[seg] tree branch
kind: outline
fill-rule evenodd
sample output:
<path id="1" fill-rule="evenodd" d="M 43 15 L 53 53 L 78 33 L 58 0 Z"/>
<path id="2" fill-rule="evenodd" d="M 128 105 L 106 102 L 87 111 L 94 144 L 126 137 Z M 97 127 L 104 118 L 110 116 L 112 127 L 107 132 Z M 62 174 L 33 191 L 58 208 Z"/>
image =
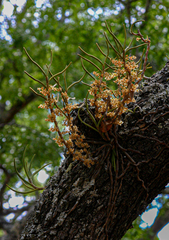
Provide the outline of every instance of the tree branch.
<path id="1" fill-rule="evenodd" d="M 0 215 L 2 215 L 3 211 L 3 195 L 4 193 L 6 188 L 6 184 L 8 184 L 11 178 L 14 174 L 15 173 L 9 173 L 9 172 L 1 163 L 0 165 L 0 169 L 2 169 L 4 173 L 6 176 L 6 177 L 2 186 L 0 190 Z"/>
<path id="2" fill-rule="evenodd" d="M 157 234 L 169 221 L 169 209 L 168 209 L 164 212 L 166 213 L 160 216 L 156 216 L 158 217 L 156 218 L 154 223 L 151 228 L 152 231 L 154 236 L 153 235 L 151 239 L 153 240 L 154 238 Z"/>
<path id="3" fill-rule="evenodd" d="M 148 22 L 148 18 L 149 10 L 151 6 L 152 0 L 147 0 L 146 3 L 144 17 L 144 23 L 143 21 L 140 27 L 140 29 L 143 29 Z"/>
<path id="4" fill-rule="evenodd" d="M 132 228 L 132 223 L 146 208 L 157 195 L 162 192 L 169 180 L 169 125 L 168 121 L 169 117 L 169 86 L 168 82 L 169 72 L 169 61 L 164 68 L 152 76 L 150 80 L 145 80 L 136 97 L 136 102 L 129 105 L 130 111 L 123 115 L 124 125 L 115 127 L 109 132 L 111 140 L 104 143 L 98 133 L 89 128 L 79 120 L 76 109 L 72 111 L 73 122 L 86 137 L 88 142 L 90 142 L 90 149 L 96 162 L 94 166 L 88 168 L 78 161 L 72 161 L 72 157 L 65 154 L 65 160 L 55 176 L 53 176 L 36 205 L 31 218 L 27 223 L 22 235 L 21 240 L 32 239 L 64 239 L 68 240 L 73 239 L 113 239 L 120 240 L 127 230 Z M 81 119 L 87 123 L 92 124 L 87 111 L 84 107 L 80 114 Z M 112 165 L 112 148 L 116 150 L 116 171 Z M 95 111 L 91 106 L 90 111 Z"/>
<path id="5" fill-rule="evenodd" d="M 169 187 L 167 187 L 163 190 L 162 194 L 166 194 L 169 195 Z"/>
<path id="6" fill-rule="evenodd" d="M 23 95 L 24 100 L 19 100 L 9 109 L 11 110 L 5 111 L 5 110 L 2 106 L 0 110 L 2 111 L 0 115 L 1 116 L 0 119 L 0 128 L 2 128 L 11 121 L 13 120 L 14 116 L 24 108 L 37 97 L 36 96 L 34 93 L 30 92 L 28 95 L 24 96 Z"/>
<path id="7" fill-rule="evenodd" d="M 15 213 L 13 214 L 17 213 L 18 214 L 19 213 L 20 214 L 24 212 L 24 211 L 28 211 L 33 204 L 35 203 L 33 202 L 31 203 L 29 203 L 29 205 L 24 207 L 15 209 L 11 208 L 7 209 L 3 209 L 3 212 L 0 214 L 3 216 L 5 216 L 11 213 Z"/>

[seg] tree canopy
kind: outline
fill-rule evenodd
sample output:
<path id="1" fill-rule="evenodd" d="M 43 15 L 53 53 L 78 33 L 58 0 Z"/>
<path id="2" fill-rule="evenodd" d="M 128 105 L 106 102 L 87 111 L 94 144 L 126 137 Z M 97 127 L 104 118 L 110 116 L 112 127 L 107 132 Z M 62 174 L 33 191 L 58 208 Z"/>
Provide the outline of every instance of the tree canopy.
<path id="1" fill-rule="evenodd" d="M 146 75 L 150 76 L 165 65 L 167 60 L 169 36 L 168 30 L 169 4 L 167 0 L 161 1 L 150 0 L 144 1 L 121 0 L 117 1 L 112 0 L 94 1 L 87 0 L 83 2 L 75 0 L 69 1 L 57 1 L 53 0 L 45 1 L 26 1 L 21 7 L 16 1 L 10 1 L 0 1 L 0 8 L 1 13 L 0 20 L 1 31 L 0 40 L 0 52 L 1 56 L 0 69 L 0 152 L 0 174 L 1 178 L 0 189 L 0 213 L 4 217 L 10 213 L 14 213 L 13 223 L 15 222 L 22 212 L 8 207 L 8 202 L 11 197 L 11 191 L 6 187 L 6 183 L 13 187 L 25 191 L 14 171 L 13 159 L 16 159 L 17 166 L 19 171 L 24 174 L 23 170 L 22 159 L 24 150 L 27 144 L 26 159 L 30 159 L 36 154 L 32 165 L 35 170 L 46 163 L 53 162 L 46 170 L 51 175 L 56 172 L 61 160 L 63 149 L 58 148 L 52 139 L 54 135 L 48 131 L 48 126 L 45 120 L 47 113 L 43 110 L 37 109 L 42 100 L 34 95 L 29 88 L 31 86 L 35 89 L 38 85 L 23 72 L 25 70 L 35 77 L 43 81 L 43 76 L 31 62 L 27 57 L 23 49 L 25 47 L 33 59 L 45 68 L 45 64 L 50 62 L 51 49 L 53 53 L 53 60 L 51 71 L 54 73 L 62 71 L 71 61 L 72 63 L 67 73 L 67 80 L 69 85 L 73 82 L 79 80 L 83 74 L 79 55 L 80 51 L 78 46 L 100 58 L 101 54 L 98 50 L 95 43 L 99 43 L 102 48 L 106 48 L 103 32 L 106 30 L 105 21 L 109 23 L 114 33 L 122 42 L 124 39 L 123 23 L 128 31 L 134 21 L 143 19 L 145 22 L 139 22 L 136 26 L 140 29 L 144 36 L 148 35 L 151 40 L 151 45 L 149 55 L 149 62 L 152 68 L 146 71 Z M 156 198 L 160 208 L 160 213 L 158 219 L 165 218 L 167 210 L 168 198 L 165 193 Z M 127 233 L 125 239 L 144 239 L 144 235 L 149 234 L 145 228 L 144 232 L 137 227 L 132 232 Z M 74 86 L 71 93 L 71 97 L 74 97 L 76 91 L 76 101 L 82 101 L 85 96 L 84 85 L 79 83 L 78 89 Z M 26 211 L 30 200 L 34 201 L 36 194 L 33 193 L 24 197 Z M 5 218 L 0 219 L 0 228 L 8 231 L 8 227 L 5 228 L 7 222 Z M 144 45 L 141 50 L 133 49 L 132 53 L 140 58 Z M 5 6 L 12 7 L 11 15 L 6 15 Z M 152 235 L 156 235 L 159 230 L 152 228 Z M 136 223 L 139 224 L 141 220 L 137 219 Z M 163 227 L 168 221 L 163 221 Z M 130 39 L 129 34 L 126 39 Z"/>

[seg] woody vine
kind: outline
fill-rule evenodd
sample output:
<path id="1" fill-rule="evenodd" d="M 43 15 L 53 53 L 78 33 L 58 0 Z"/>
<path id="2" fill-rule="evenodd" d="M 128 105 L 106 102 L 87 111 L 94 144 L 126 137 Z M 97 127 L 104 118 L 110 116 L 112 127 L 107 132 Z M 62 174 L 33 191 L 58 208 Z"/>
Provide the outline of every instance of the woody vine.
<path id="1" fill-rule="evenodd" d="M 93 154 L 90 150 L 90 147 L 85 135 L 81 133 L 77 126 L 73 123 L 73 118 L 71 114 L 73 110 L 77 110 L 77 114 L 80 122 L 98 133 L 106 144 L 108 143 L 111 145 L 112 159 L 112 164 L 115 171 L 116 169 L 116 161 L 117 143 L 115 133 L 116 126 L 120 125 L 123 123 L 121 118 L 122 114 L 128 111 L 128 104 L 135 101 L 134 95 L 139 89 L 139 82 L 143 79 L 147 64 L 148 54 L 150 47 L 150 40 L 142 35 L 139 30 L 135 34 L 132 29 L 135 23 L 140 21 L 136 21 L 131 27 L 130 32 L 133 37 L 128 46 L 126 46 L 127 38 L 126 30 L 124 26 L 124 43 L 121 43 L 111 30 L 110 26 L 106 22 L 106 27 L 111 37 L 113 38 L 114 44 L 112 44 L 106 33 L 104 33 L 107 49 L 106 54 L 97 43 L 96 45 L 98 49 L 104 57 L 103 61 L 93 55 L 89 54 L 80 47 L 79 47 L 84 55 L 80 55 L 82 67 L 84 70 L 84 74 L 81 79 L 67 86 L 66 76 L 65 74 L 71 63 L 67 66 L 59 73 L 53 74 L 50 69 L 52 62 L 52 53 L 51 56 L 50 64 L 46 65 L 47 71 L 42 68 L 38 63 L 33 60 L 25 48 L 24 49 L 26 54 L 33 64 L 37 66 L 45 77 L 45 83 L 35 78 L 25 71 L 26 74 L 32 79 L 42 85 L 37 90 L 31 89 L 36 95 L 44 99 L 44 103 L 40 104 L 39 108 L 47 109 L 49 113 L 46 121 L 51 123 L 49 131 L 57 133 L 53 140 L 58 144 L 59 147 L 66 146 L 66 153 L 72 155 L 72 159 L 81 162 L 89 168 L 93 165 L 97 163 L 97 158 L 93 158 Z M 87 90 L 85 102 L 80 105 L 77 103 L 72 103 L 72 99 L 69 95 L 69 90 L 80 82 L 86 86 Z M 34 191 L 43 189 L 35 186 L 27 171 L 27 164 L 24 164 L 24 168 L 29 181 L 24 180 L 18 172 L 15 164 L 15 169 L 18 175 L 26 186 L 30 188 L 30 191 Z M 136 56 L 130 56 L 129 54 L 131 50 L 141 47 L 141 46 L 146 45 L 146 51 L 142 55 L 140 59 L 136 61 Z M 84 105 L 91 121 L 91 124 L 87 123 L 82 119 L 80 114 Z M 86 68 L 84 63 L 85 61 L 89 62 L 93 68 L 93 73 L 90 73 Z M 92 80 L 91 84 L 83 82 L 83 80 L 86 75 L 90 76 Z M 142 41 L 138 46 L 131 46 L 135 37 L 137 41 Z M 59 116 L 63 118 L 61 129 L 58 120 Z M 112 82 L 116 85 L 116 89 L 111 89 L 110 84 Z M 115 59 L 110 56 L 112 50 L 116 55 Z M 90 106 L 94 108 L 94 112 L 90 110 Z M 61 108 L 59 104 L 61 98 L 62 106 Z M 63 80 L 60 78 L 63 74 Z M 138 180 L 141 180 L 138 174 Z M 130 158 L 130 155 L 125 154 Z"/>

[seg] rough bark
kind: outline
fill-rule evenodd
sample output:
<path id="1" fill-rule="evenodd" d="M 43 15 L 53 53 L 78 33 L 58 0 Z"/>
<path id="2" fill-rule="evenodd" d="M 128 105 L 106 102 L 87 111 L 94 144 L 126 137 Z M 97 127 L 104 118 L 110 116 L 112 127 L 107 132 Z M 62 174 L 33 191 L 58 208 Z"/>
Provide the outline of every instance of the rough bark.
<path id="1" fill-rule="evenodd" d="M 114 127 L 109 131 L 109 136 L 110 140 L 106 142 L 102 140 L 100 136 L 90 128 L 80 122 L 75 109 L 72 114 L 74 118 L 74 122 L 85 135 L 96 162 L 91 168 L 88 168 L 78 161 L 72 162 L 72 157 L 65 154 L 65 159 L 62 164 L 57 173 L 52 177 L 40 198 L 37 202 L 33 212 L 29 218 L 20 238 L 22 240 L 47 239 L 55 240 L 66 239 L 64 240 L 77 239 L 92 240 L 101 239 L 118 240 L 122 238 L 127 230 L 132 228 L 132 222 L 145 210 L 147 206 L 165 187 L 169 180 L 169 77 L 169 61 L 165 67 L 143 83 L 140 91 L 136 97 L 136 103 L 132 103 L 129 107 L 130 111 L 123 116 L 124 123 L 122 126 Z M 84 107 L 80 117 L 86 122 L 92 124 L 87 112 Z M 116 168 L 114 169 L 112 165 L 112 158 L 114 155 L 112 148 L 116 151 Z M 94 112 L 94 108 L 90 108 L 90 112 Z"/>

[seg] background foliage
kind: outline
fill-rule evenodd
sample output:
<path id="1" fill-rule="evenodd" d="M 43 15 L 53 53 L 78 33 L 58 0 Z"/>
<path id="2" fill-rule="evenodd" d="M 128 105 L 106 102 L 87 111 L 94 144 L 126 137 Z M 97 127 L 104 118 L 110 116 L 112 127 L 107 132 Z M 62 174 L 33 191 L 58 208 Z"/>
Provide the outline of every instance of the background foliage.
<path id="1" fill-rule="evenodd" d="M 41 101 L 34 96 L 29 89 L 29 85 L 36 89 L 36 84 L 24 74 L 24 69 L 36 78 L 44 82 L 43 76 L 29 60 L 23 50 L 24 46 L 34 60 L 44 67 L 50 60 L 50 51 L 53 51 L 52 73 L 60 72 L 72 60 L 72 64 L 68 70 L 67 77 L 69 84 L 79 79 L 83 75 L 83 70 L 77 54 L 81 52 L 78 48 L 79 45 L 86 51 L 100 57 L 100 53 L 95 45 L 96 41 L 104 49 L 105 44 L 103 34 L 105 30 L 105 20 L 111 25 L 112 29 L 121 41 L 124 39 L 123 30 L 123 23 L 128 30 L 132 23 L 137 20 L 144 19 L 145 22 L 136 24 L 139 28 L 144 36 L 148 35 L 151 39 L 151 47 L 149 55 L 149 61 L 152 67 L 146 74 L 150 76 L 158 70 L 162 68 L 167 60 L 169 37 L 168 21 L 169 17 L 169 4 L 168 0 L 159 1 L 155 0 L 138 1 L 128 0 L 104 0 L 100 1 L 96 0 L 70 0 L 58 1 L 54 0 L 42 1 L 27 0 L 23 1 L 9 0 L 11 1 L 0 1 L 0 55 L 1 59 L 0 64 L 0 180 L 0 215 L 4 216 L 0 219 L 0 228 L 7 231 L 4 224 L 7 220 L 3 209 L 9 208 L 8 203 L 12 195 L 11 191 L 5 187 L 6 180 L 11 187 L 20 187 L 20 181 L 14 173 L 13 159 L 16 158 L 18 168 L 22 174 L 22 166 L 21 161 L 25 147 L 29 144 L 26 155 L 27 159 L 31 159 L 34 154 L 36 154 L 33 164 L 35 169 L 48 162 L 52 162 L 52 166 L 45 169 L 51 175 L 55 172 L 60 163 L 62 152 L 52 140 L 53 136 L 48 130 L 48 126 L 45 120 L 47 112 L 37 108 Z M 138 228 L 141 220 L 137 219 L 135 223 L 135 228 L 127 233 L 124 239 L 155 239 L 157 232 L 161 229 L 149 231 Z M 165 192 L 158 197 L 160 214 L 157 218 L 161 216 L 165 216 L 168 208 L 168 198 Z M 76 101 L 82 100 L 85 96 L 85 86 L 79 83 L 78 87 L 73 88 L 71 95 L 73 98 L 76 94 Z M 35 200 L 36 194 L 30 194 L 31 198 L 24 196 L 25 206 L 31 201 Z M 14 222 L 22 212 L 19 212 L 14 214 L 10 224 Z M 137 50 L 132 53 L 139 57 L 141 53 Z M 168 213 L 167 220 L 163 222 L 162 227 L 169 221 Z M 4 6 L 7 6 L 9 12 L 4 11 Z M 13 207 L 8 213 L 14 213 Z M 11 6 L 13 11 L 9 14 Z"/>

